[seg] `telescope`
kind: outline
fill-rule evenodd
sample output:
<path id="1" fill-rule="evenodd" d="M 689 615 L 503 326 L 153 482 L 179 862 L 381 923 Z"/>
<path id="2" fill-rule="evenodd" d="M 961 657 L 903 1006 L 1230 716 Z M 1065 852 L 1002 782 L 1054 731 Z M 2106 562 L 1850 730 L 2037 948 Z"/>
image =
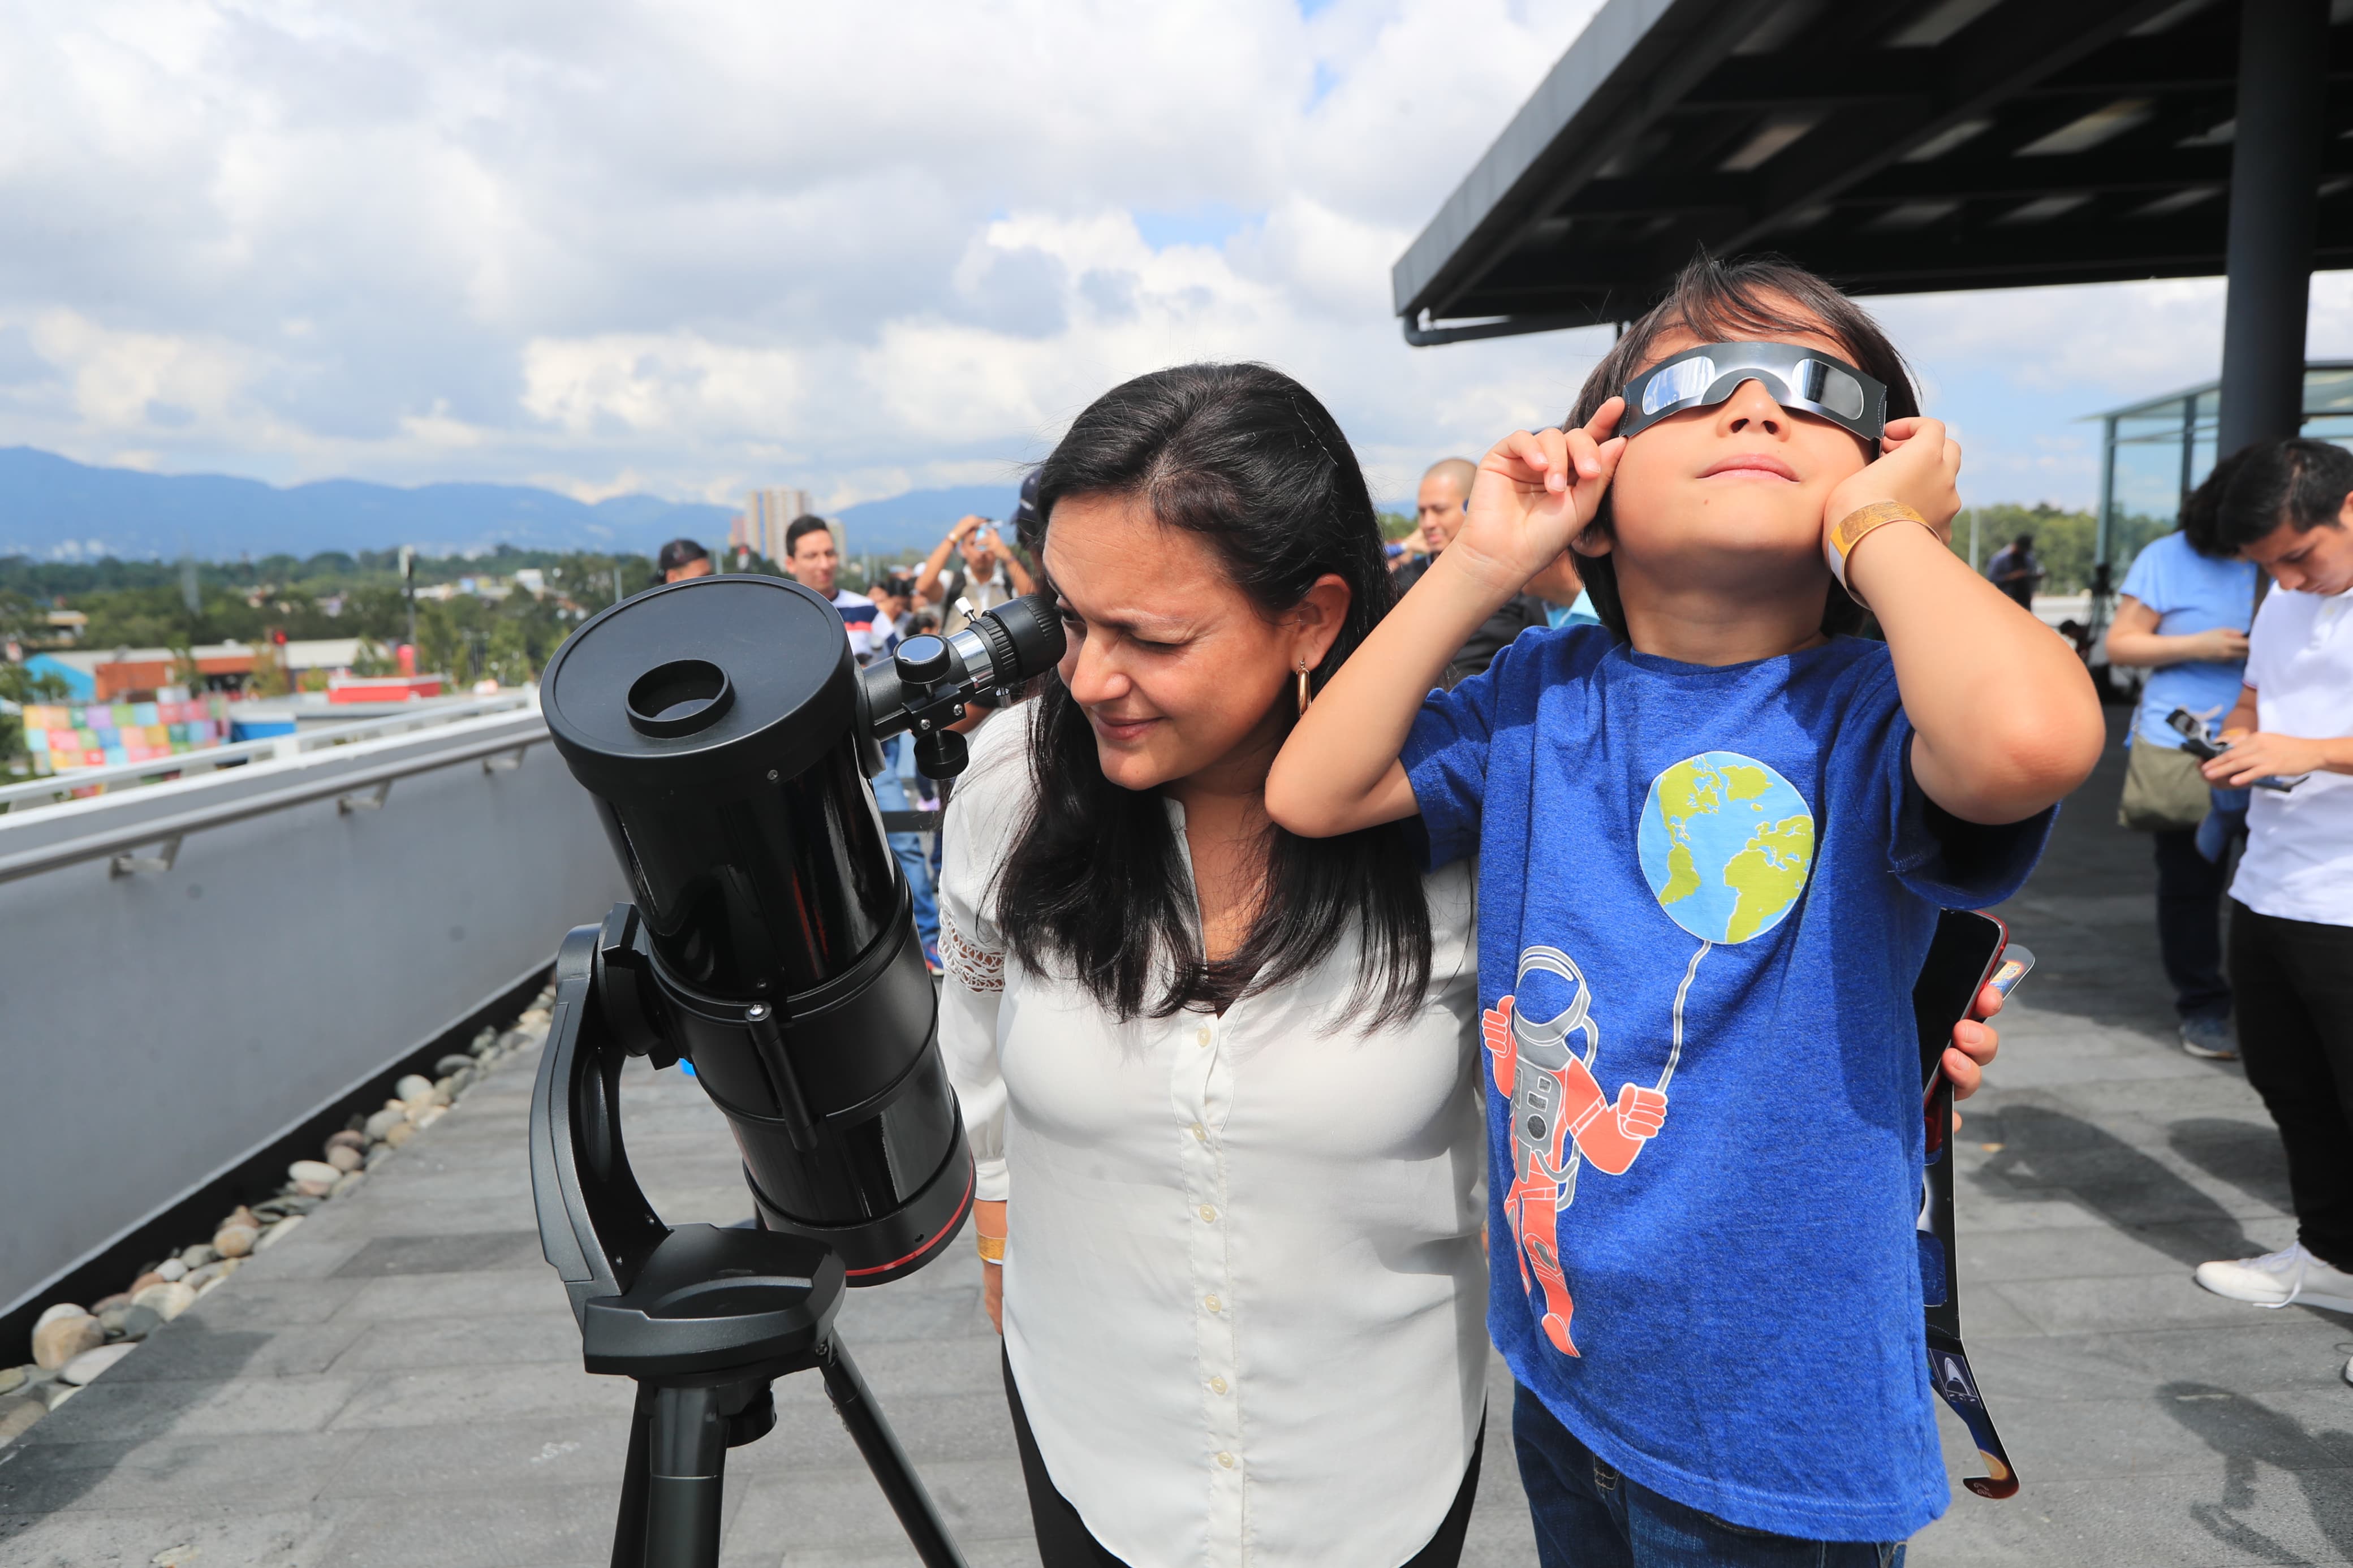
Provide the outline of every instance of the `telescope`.
<path id="1" fill-rule="evenodd" d="M 1035 597 L 1005 604 L 947 637 L 916 637 L 863 671 L 854 664 L 839 614 L 825 597 L 780 578 L 715 574 L 658 587 L 604 610 L 567 640 L 543 675 L 543 707 L 554 745 L 594 802 L 633 898 L 566 936 L 557 954 L 555 1009 L 531 1107 L 533 1192 L 543 1253 L 563 1280 L 582 1334 L 585 1369 L 638 1383 L 611 1560 L 615 1568 L 692 1568 L 717 1563 L 725 1452 L 774 1428 L 773 1379 L 814 1368 L 927 1568 L 962 1568 L 963 1560 L 832 1325 L 845 1288 L 880 1284 L 921 1268 L 957 1236 L 973 1205 L 974 1164 L 936 1043 L 936 994 L 913 924 L 911 900 L 867 780 L 881 767 L 881 741 L 911 732 L 922 771 L 950 778 L 965 764 L 964 740 L 949 729 L 976 693 L 1028 680 L 1060 659 L 1064 635 L 1050 605 Z M 665 1225 L 638 1186 L 624 1143 L 617 1087 L 627 1058 L 685 1062 L 727 1121 L 740 1153 L 754 1216 L 740 1226 Z"/>

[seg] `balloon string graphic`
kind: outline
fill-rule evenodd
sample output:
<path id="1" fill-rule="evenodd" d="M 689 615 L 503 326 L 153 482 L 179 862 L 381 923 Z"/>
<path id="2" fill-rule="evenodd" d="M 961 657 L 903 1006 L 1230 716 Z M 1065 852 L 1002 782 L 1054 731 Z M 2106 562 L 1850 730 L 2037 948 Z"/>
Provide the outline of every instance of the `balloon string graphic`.
<path id="1" fill-rule="evenodd" d="M 1683 1020 L 1685 1001 L 1701 961 L 1714 945 L 1704 940 L 1690 962 L 1675 996 L 1672 1014 L 1672 1043 L 1668 1061 L 1654 1088 L 1659 1092 L 1664 1093 L 1677 1068 L 1683 1041 Z"/>

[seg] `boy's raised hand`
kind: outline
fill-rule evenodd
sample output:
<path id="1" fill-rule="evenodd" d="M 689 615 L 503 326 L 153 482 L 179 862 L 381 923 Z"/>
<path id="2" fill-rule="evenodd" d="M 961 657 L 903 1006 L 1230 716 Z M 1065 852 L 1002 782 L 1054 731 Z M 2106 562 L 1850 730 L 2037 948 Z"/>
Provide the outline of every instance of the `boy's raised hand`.
<path id="1" fill-rule="evenodd" d="M 1512 594 L 1553 562 L 1593 518 L 1625 447 L 1625 439 L 1612 435 L 1625 407 L 1622 397 L 1604 401 L 1588 426 L 1569 430 L 1517 431 L 1501 440 L 1483 457 L 1472 486 L 1464 526 L 1446 550 L 1490 586 Z"/>
<path id="2" fill-rule="evenodd" d="M 1948 539 L 1952 522 L 1961 507 L 1957 486 L 1962 451 L 1939 420 L 1918 417 L 1889 421 L 1883 435 L 1882 455 L 1833 489 L 1826 504 L 1823 524 L 1825 531 L 1861 508 L 1884 500 L 1898 502 L 1919 513 L 1941 539 Z"/>

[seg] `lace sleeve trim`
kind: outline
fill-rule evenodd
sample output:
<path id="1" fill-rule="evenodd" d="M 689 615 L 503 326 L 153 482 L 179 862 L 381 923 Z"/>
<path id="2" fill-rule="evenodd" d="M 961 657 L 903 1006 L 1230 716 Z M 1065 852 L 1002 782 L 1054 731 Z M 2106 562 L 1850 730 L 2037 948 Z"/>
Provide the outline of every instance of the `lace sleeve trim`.
<path id="1" fill-rule="evenodd" d="M 944 908 L 941 909 L 939 952 L 947 976 L 972 993 L 982 994 L 1002 993 L 1004 986 L 1004 953 L 980 946 L 959 931 Z"/>

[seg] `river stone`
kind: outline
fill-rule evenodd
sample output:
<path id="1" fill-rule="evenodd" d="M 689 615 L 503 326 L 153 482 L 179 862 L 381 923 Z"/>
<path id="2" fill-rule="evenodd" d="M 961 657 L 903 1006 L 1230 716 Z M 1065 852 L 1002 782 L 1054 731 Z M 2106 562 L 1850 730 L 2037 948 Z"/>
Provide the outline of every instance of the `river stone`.
<path id="1" fill-rule="evenodd" d="M 404 1145 L 414 1135 L 417 1129 L 415 1123 L 405 1121 L 391 1128 L 385 1135 L 385 1142 L 391 1147 L 396 1149 Z"/>
<path id="2" fill-rule="evenodd" d="M 121 1333 L 123 1340 L 135 1342 L 142 1340 L 160 1327 L 164 1319 L 153 1307 L 134 1305 L 127 1309 L 123 1316 Z"/>
<path id="3" fill-rule="evenodd" d="M 216 1260 L 219 1254 L 208 1242 L 190 1245 L 179 1254 L 179 1259 L 191 1269 Z"/>
<path id="4" fill-rule="evenodd" d="M 37 1424 L 48 1412 L 45 1401 L 34 1394 L 0 1397 L 0 1445 L 5 1445 Z"/>
<path id="5" fill-rule="evenodd" d="M 215 1235 L 214 1245 L 225 1259 L 241 1258 L 250 1253 L 259 1235 L 259 1226 L 237 1225 L 225 1227 Z"/>
<path id="6" fill-rule="evenodd" d="M 263 1233 L 256 1244 L 255 1249 L 257 1253 L 269 1249 L 302 1223 L 302 1215 L 294 1215 L 278 1222 Z"/>
<path id="7" fill-rule="evenodd" d="M 454 1077 L 443 1077 L 435 1082 L 435 1096 L 437 1103 L 446 1104 L 454 1100 L 459 1085 Z"/>
<path id="8" fill-rule="evenodd" d="M 117 1343 L 85 1352 L 62 1367 L 60 1375 L 64 1382 L 78 1385 L 87 1384 L 132 1352 L 135 1346 L 129 1343 Z"/>
<path id="9" fill-rule="evenodd" d="M 165 1276 L 158 1269 L 150 1269 L 137 1276 L 125 1289 L 125 1295 L 134 1299 L 140 1291 L 153 1284 L 165 1282 Z"/>
<path id="10" fill-rule="evenodd" d="M 195 1291 L 186 1283 L 175 1281 L 153 1286 L 141 1292 L 134 1300 L 134 1306 L 151 1308 L 165 1321 L 171 1321 L 185 1310 L 195 1299 Z"/>
<path id="11" fill-rule="evenodd" d="M 288 1175 L 295 1184 L 323 1183 L 331 1185 L 341 1173 L 335 1166 L 322 1161 L 301 1160 L 292 1163 L 288 1168 Z"/>
<path id="12" fill-rule="evenodd" d="M 201 1292 L 204 1287 L 221 1275 L 222 1263 L 216 1262 L 193 1270 L 182 1282 L 187 1288 Z"/>
<path id="13" fill-rule="evenodd" d="M 162 1281 L 174 1281 L 184 1278 L 189 1270 L 191 1266 L 176 1256 L 164 1260 L 153 1272 Z"/>
<path id="14" fill-rule="evenodd" d="M 469 1054 L 452 1053 L 438 1059 L 434 1065 L 434 1072 L 437 1079 L 451 1076 L 474 1068 L 474 1058 Z"/>
<path id="15" fill-rule="evenodd" d="M 414 1103 L 421 1100 L 429 1099 L 432 1089 L 432 1080 L 413 1073 L 402 1077 L 394 1087 L 394 1098 L 406 1103 Z"/>
<path id="16" fill-rule="evenodd" d="M 356 1169 L 364 1163 L 364 1149 L 357 1149 L 346 1144 L 338 1144 L 327 1150 L 323 1163 L 344 1173 Z"/>
<path id="17" fill-rule="evenodd" d="M 391 1144 L 379 1142 L 370 1150 L 363 1167 L 364 1171 L 372 1171 L 395 1152 Z"/>
<path id="18" fill-rule="evenodd" d="M 43 1386 L 39 1395 L 52 1413 L 69 1398 L 80 1393 L 80 1385 L 67 1384 L 61 1381 L 56 1381 Z"/>
<path id="19" fill-rule="evenodd" d="M 103 1310 L 94 1314 L 101 1328 L 111 1339 L 121 1337 L 123 1322 L 132 1310 L 126 1298 L 121 1304 L 111 1305 Z"/>
<path id="20" fill-rule="evenodd" d="M 20 1365 L 0 1367 L 0 1396 L 13 1392 L 26 1381 L 26 1369 Z"/>
<path id="21" fill-rule="evenodd" d="M 403 1123 L 407 1119 L 405 1107 L 394 1106 L 378 1110 L 368 1119 L 365 1129 L 365 1135 L 372 1142 L 381 1142 L 387 1138 L 392 1128 Z"/>
<path id="22" fill-rule="evenodd" d="M 415 1127 L 418 1131 L 431 1125 L 447 1113 L 447 1106 L 437 1104 L 427 1108 L 418 1113 L 415 1119 Z"/>
<path id="23" fill-rule="evenodd" d="M 326 1140 L 326 1148 L 346 1147 L 364 1153 L 368 1140 L 364 1131 L 365 1118 L 360 1118 L 360 1127 L 339 1131 Z"/>
<path id="24" fill-rule="evenodd" d="M 51 1319 L 37 1329 L 32 1338 L 35 1363 L 52 1370 L 64 1366 L 75 1357 L 105 1342 L 105 1331 L 97 1319 L 77 1310 L 76 1315 Z"/>
<path id="25" fill-rule="evenodd" d="M 69 1302 L 58 1302 L 47 1309 L 37 1318 L 34 1327 L 36 1331 L 53 1321 L 67 1318 L 89 1315 L 86 1310 L 79 1304 Z"/>
<path id="26" fill-rule="evenodd" d="M 347 1173 L 339 1180 L 331 1195 L 341 1198 L 355 1189 L 366 1180 L 365 1170 L 356 1170 Z"/>
<path id="27" fill-rule="evenodd" d="M 486 1026 L 478 1032 L 470 1044 L 469 1053 L 479 1058 L 493 1046 L 499 1031 L 495 1027 Z"/>

